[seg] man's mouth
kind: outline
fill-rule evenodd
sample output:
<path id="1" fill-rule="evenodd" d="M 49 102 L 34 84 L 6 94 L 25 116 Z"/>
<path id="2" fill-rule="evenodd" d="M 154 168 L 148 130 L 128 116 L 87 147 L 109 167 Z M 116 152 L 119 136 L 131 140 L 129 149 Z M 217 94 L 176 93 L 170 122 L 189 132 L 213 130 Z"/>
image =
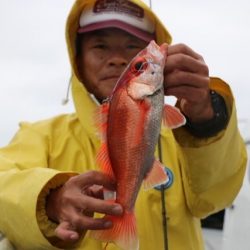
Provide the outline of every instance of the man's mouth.
<path id="1" fill-rule="evenodd" d="M 103 78 L 101 79 L 103 80 L 113 80 L 117 81 L 119 79 L 120 75 L 109 75 L 111 76 L 107 76 Z"/>

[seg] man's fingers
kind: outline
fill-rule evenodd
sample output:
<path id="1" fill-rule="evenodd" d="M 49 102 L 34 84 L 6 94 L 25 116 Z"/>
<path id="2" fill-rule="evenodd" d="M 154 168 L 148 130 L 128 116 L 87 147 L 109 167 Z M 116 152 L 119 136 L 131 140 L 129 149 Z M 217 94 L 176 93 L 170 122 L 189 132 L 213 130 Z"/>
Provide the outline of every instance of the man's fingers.
<path id="1" fill-rule="evenodd" d="M 197 53 L 187 46 L 183 44 L 177 44 L 175 45 L 170 45 L 168 48 L 168 56 L 166 60 L 165 70 L 164 71 L 165 75 L 166 75 L 171 72 L 180 71 L 196 73 L 204 76 L 208 76 L 209 75 L 209 71 L 208 67 L 201 56 Z"/>
<path id="2" fill-rule="evenodd" d="M 79 216 L 72 219 L 71 223 L 73 226 L 74 229 L 75 227 L 77 231 L 93 230 L 106 229 L 112 227 L 112 221 L 108 220 L 105 218 L 94 218 L 82 215 L 83 216 Z"/>
<path id="3" fill-rule="evenodd" d="M 112 215 L 121 215 L 123 211 L 122 206 L 119 204 L 111 202 L 98 199 L 88 196 L 84 195 L 86 196 L 82 196 L 78 201 L 77 208 L 78 206 L 81 210 L 84 215 L 85 210 L 87 212 L 95 212 Z"/>
<path id="4" fill-rule="evenodd" d="M 196 88 L 205 88 L 207 91 L 209 84 L 209 82 L 210 80 L 208 76 L 204 76 L 202 75 L 189 72 L 181 71 L 176 71 L 172 72 L 169 72 L 171 73 L 165 75 L 164 82 L 164 86 L 166 91 L 168 88 L 177 87 L 183 87 L 188 86 Z"/>
<path id="5" fill-rule="evenodd" d="M 62 221 L 57 228 L 56 227 L 55 233 L 57 237 L 64 241 L 68 241 L 72 242 L 77 241 L 80 237 L 80 235 L 88 230 L 94 230 L 107 229 L 112 227 L 112 221 L 108 220 L 104 218 L 94 218 L 86 216 L 82 215 L 84 216 L 76 216 L 69 221 Z"/>
<path id="6" fill-rule="evenodd" d="M 177 87 L 167 88 L 166 93 L 167 95 L 174 96 L 178 99 L 184 99 L 190 103 L 190 102 L 193 103 L 193 104 L 203 102 L 201 101 L 207 98 L 207 94 L 206 91 L 201 88 L 191 87 L 193 86 L 188 85 L 184 86 L 184 85 L 181 87 Z"/>
<path id="7" fill-rule="evenodd" d="M 170 56 L 174 54 L 184 54 L 192 57 L 198 60 L 203 60 L 202 56 L 197 53 L 191 49 L 191 48 L 184 44 L 176 44 L 174 45 L 169 45 L 168 48 L 168 56 Z"/>
<path id="8" fill-rule="evenodd" d="M 79 235 L 74 229 L 73 231 L 71 224 L 69 222 L 63 221 L 65 222 L 61 222 L 57 228 L 55 229 L 55 233 L 57 237 L 64 241 L 69 241 L 73 242 L 78 240 L 79 239 Z"/>
<path id="9" fill-rule="evenodd" d="M 208 68 L 204 61 L 198 60 L 197 59 L 185 54 L 178 53 L 167 57 L 165 68 L 165 73 L 173 71 L 177 69 L 180 70 L 187 71 L 195 73 L 199 73 L 201 74 L 208 75 Z"/>
<path id="10" fill-rule="evenodd" d="M 106 175 L 100 172 L 96 171 L 90 171 L 88 172 L 77 176 L 70 178 L 77 182 L 78 184 L 84 188 L 87 186 L 96 185 L 102 185 L 102 186 L 111 190 L 115 190 L 116 186 L 116 182 Z"/>

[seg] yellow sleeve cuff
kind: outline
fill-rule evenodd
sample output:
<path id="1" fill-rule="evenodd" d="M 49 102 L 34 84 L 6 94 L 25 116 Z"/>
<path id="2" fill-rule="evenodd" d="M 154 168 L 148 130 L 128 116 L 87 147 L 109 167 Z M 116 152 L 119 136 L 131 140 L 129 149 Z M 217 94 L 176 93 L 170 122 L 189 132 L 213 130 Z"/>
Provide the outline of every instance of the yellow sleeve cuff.
<path id="1" fill-rule="evenodd" d="M 48 195 L 51 189 L 54 189 L 63 185 L 67 180 L 73 176 L 78 175 L 75 173 L 58 173 L 52 178 L 51 178 L 43 188 L 40 193 L 38 197 L 37 203 L 36 216 L 39 228 L 43 234 L 52 245 L 59 247 L 63 244 L 62 240 L 58 239 L 55 234 L 55 230 L 58 225 L 49 219 L 46 213 L 46 198 Z"/>

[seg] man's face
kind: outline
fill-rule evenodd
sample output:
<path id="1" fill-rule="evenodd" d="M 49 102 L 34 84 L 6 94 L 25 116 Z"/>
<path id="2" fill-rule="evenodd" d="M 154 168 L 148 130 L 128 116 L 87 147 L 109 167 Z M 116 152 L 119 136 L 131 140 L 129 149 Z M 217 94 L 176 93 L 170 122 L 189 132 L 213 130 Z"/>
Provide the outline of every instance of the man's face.
<path id="1" fill-rule="evenodd" d="M 125 68 L 136 54 L 147 46 L 148 43 L 119 29 L 113 28 L 109 28 L 97 31 L 84 34 L 80 43 L 80 50 L 81 52 L 78 58 L 78 67 L 82 81 L 90 93 L 94 94 L 96 98 L 100 101 L 110 95 L 118 79 Z"/>

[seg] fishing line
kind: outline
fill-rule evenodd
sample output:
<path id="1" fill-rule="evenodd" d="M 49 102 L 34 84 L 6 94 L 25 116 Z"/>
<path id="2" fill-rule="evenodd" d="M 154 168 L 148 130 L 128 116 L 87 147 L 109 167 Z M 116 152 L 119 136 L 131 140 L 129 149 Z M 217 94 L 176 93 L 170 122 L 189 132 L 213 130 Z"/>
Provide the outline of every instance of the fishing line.
<path id="1" fill-rule="evenodd" d="M 66 105 L 69 101 L 70 88 L 72 80 L 73 75 L 71 75 L 68 82 L 67 90 L 65 98 L 62 99 L 62 105 Z"/>
<path id="2" fill-rule="evenodd" d="M 151 10 L 152 8 L 152 2 L 153 1 L 149 0 L 149 5 Z"/>
<path id="3" fill-rule="evenodd" d="M 103 249 L 103 250 L 107 250 L 107 248 L 109 244 L 109 242 L 107 242 Z"/>
<path id="4" fill-rule="evenodd" d="M 167 223 L 167 211 L 165 201 L 165 190 L 164 185 L 162 185 L 160 186 L 161 190 L 160 189 L 161 193 L 162 213 L 162 223 L 163 227 L 164 245 L 164 250 L 168 250 L 168 246 Z M 159 136 L 158 143 L 158 149 L 159 159 L 161 163 L 162 161 L 162 149 L 161 140 L 161 136 Z"/>

